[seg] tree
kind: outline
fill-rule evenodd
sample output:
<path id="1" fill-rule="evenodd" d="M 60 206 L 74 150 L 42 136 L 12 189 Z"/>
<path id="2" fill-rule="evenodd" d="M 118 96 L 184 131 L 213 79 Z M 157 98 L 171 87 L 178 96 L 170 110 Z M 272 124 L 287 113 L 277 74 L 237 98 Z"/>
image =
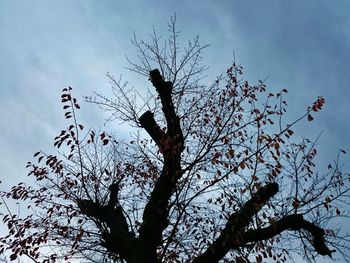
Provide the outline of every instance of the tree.
<path id="1" fill-rule="evenodd" d="M 348 236 L 332 226 L 332 221 L 347 215 L 340 210 L 346 205 L 349 192 L 349 175 L 341 171 L 340 157 L 322 173 L 315 172 L 316 141 L 295 138 L 293 127 L 303 120 L 313 121 L 313 114 L 322 108 L 325 101 L 321 96 L 296 120 L 288 124 L 283 123 L 287 103 L 284 98 L 287 89 L 277 93 L 268 93 L 263 82 L 253 85 L 244 80 L 242 67 L 234 63 L 210 85 L 201 85 L 201 78 L 206 68 L 201 65 L 202 52 L 207 46 L 201 46 L 197 37 L 181 52 L 174 18 L 169 25 L 170 36 L 164 46 L 154 31 L 150 42 L 139 41 L 134 37 L 132 44 L 137 48 L 139 63 L 129 59 L 130 70 L 148 77 L 153 87 L 144 94 L 127 88 L 127 84 L 108 75 L 116 98 L 109 98 L 101 94 L 85 98 L 111 113 L 109 120 L 119 119 L 130 124 L 136 131 L 126 143 L 105 131 L 86 130 L 78 121 L 77 111 L 80 107 L 70 87 L 64 89 L 61 97 L 66 118 L 72 123 L 55 138 L 54 145 L 59 150 L 57 154 L 35 153 L 36 163 L 28 162 L 29 175 L 37 179 L 36 187 L 20 183 L 7 192 L 0 192 L 4 202 L 9 198 L 28 204 L 28 216 L 20 218 L 9 210 L 2 217 L 9 230 L 9 235 L 0 238 L 0 252 L 10 251 L 11 261 L 24 254 L 35 262 L 50 262 L 77 259 L 93 262 L 194 262 L 263 262 L 268 259 L 282 263 L 295 252 L 302 252 L 306 260 L 313 261 L 318 255 L 331 257 L 336 250 L 346 258 Z"/>

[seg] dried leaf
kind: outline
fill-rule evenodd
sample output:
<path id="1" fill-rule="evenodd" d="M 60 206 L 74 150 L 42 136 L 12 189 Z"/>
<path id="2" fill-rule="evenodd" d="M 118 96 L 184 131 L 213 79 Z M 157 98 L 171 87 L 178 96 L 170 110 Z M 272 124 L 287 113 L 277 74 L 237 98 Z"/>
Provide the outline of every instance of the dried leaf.
<path id="1" fill-rule="evenodd" d="M 314 118 L 310 115 L 312 114 L 308 114 L 307 118 L 309 122 L 310 120 L 310 122 L 313 121 Z"/>
<path id="2" fill-rule="evenodd" d="M 337 208 L 336 210 L 336 214 L 339 216 L 341 213 L 341 211 Z"/>

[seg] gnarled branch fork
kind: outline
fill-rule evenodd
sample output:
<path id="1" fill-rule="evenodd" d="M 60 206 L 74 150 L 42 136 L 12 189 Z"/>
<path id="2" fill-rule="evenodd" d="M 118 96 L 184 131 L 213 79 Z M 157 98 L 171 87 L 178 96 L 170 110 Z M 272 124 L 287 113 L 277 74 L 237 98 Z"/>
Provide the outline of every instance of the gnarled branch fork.
<path id="1" fill-rule="evenodd" d="M 313 240 L 312 244 L 315 249 L 315 251 L 321 255 L 326 255 L 331 256 L 332 251 L 326 246 L 324 237 L 325 233 L 323 229 L 304 219 L 302 215 L 298 214 L 294 214 L 286 216 L 270 225 L 269 227 L 257 229 L 246 229 L 249 224 L 252 217 L 261 209 L 264 204 L 278 192 L 278 183 L 270 183 L 261 188 L 244 204 L 242 208 L 230 216 L 225 227 L 217 239 L 210 245 L 206 251 L 195 259 L 192 263 L 213 263 L 217 262 L 225 256 L 230 250 L 234 250 L 248 244 L 269 239 L 278 235 L 285 231 L 290 230 L 295 231 L 304 230 L 309 232 L 313 236 Z"/>
<path id="2" fill-rule="evenodd" d="M 177 182 L 181 175 L 181 154 L 184 144 L 182 132 L 180 125 L 179 118 L 176 114 L 171 95 L 172 83 L 164 81 L 158 69 L 150 71 L 150 78 L 160 97 L 163 112 L 167 123 L 166 132 L 161 131 L 149 112 L 144 113 L 139 120 L 141 125 L 149 134 L 154 140 L 163 154 L 164 158 L 163 168 L 161 174 L 156 183 L 149 200 L 145 207 L 143 215 L 143 222 L 139 230 L 139 239 L 148 247 L 150 251 L 156 251 L 156 247 L 161 244 L 163 231 L 168 225 L 168 204 Z"/>
<path id="3" fill-rule="evenodd" d="M 95 219 L 93 220 L 99 224 L 104 224 L 106 227 L 104 231 L 102 231 L 102 239 L 103 237 L 102 245 L 110 252 L 118 254 L 124 258 L 131 258 L 132 250 L 130 250 L 130 247 L 134 247 L 136 240 L 134 233 L 130 232 L 128 224 L 121 207 L 118 203 L 117 195 L 118 193 L 118 186 L 113 183 L 110 187 L 110 197 L 107 205 L 103 205 L 88 199 L 81 199 L 77 201 L 78 206 L 81 212 L 89 217 Z"/>

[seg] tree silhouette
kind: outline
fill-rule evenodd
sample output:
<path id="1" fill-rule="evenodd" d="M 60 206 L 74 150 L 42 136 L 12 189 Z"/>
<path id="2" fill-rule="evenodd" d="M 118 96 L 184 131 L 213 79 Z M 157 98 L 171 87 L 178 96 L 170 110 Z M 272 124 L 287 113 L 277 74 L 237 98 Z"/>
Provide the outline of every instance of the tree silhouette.
<path id="1" fill-rule="evenodd" d="M 104 131 L 88 130 L 78 122 L 77 111 L 80 107 L 70 87 L 64 89 L 61 97 L 66 119 L 72 123 L 55 138 L 54 145 L 58 150 L 57 154 L 35 153 L 36 163 L 28 162 L 29 173 L 38 183 L 34 186 L 20 183 L 7 192 L 0 192 L 4 202 L 9 198 L 28 204 L 27 216 L 20 218 L 8 209 L 2 217 L 9 230 L 8 236 L 0 237 L 0 252 L 10 251 L 10 259 L 14 260 L 20 256 L 27 256 L 34 262 L 60 262 L 75 259 L 90 262 L 194 262 L 262 262 L 269 261 L 284 262 L 296 252 L 300 252 L 310 262 L 319 255 L 331 257 L 333 252 L 338 251 L 346 258 L 348 236 L 332 226 L 332 221 L 347 215 L 341 211 L 348 200 L 349 188 L 349 175 L 342 172 L 339 157 L 323 173 L 315 171 L 316 142 L 304 138 L 297 140 L 292 128 L 302 120 L 313 121 L 312 115 L 323 107 L 325 101 L 321 96 L 295 121 L 285 124 L 286 102 L 284 98 L 287 89 L 277 93 L 268 93 L 263 82 L 253 85 L 244 80 L 242 67 L 234 63 L 210 85 L 203 85 L 201 79 L 206 68 L 201 65 L 203 49 L 197 37 L 182 51 L 179 46 L 174 18 L 169 24 L 170 35 L 164 45 L 154 30 L 150 42 L 138 41 L 135 36 L 132 42 L 138 52 L 138 63 L 130 59 L 130 70 L 148 77 L 153 87 L 142 90 L 128 89 L 127 84 L 108 75 L 113 87 L 114 99 L 97 93 L 86 99 L 111 113 L 109 120 L 122 120 L 136 129 L 129 141 L 117 140 L 116 136 Z"/>

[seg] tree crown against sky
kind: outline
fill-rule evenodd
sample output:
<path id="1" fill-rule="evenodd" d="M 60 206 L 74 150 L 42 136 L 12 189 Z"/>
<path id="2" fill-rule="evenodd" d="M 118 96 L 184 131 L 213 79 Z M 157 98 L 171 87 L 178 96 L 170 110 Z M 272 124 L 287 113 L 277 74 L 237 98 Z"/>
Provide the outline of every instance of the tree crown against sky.
<path id="1" fill-rule="evenodd" d="M 26 256 L 35 262 L 76 259 L 98 262 L 228 262 L 234 259 L 239 262 L 274 260 L 283 262 L 295 252 L 301 252 L 309 262 L 320 255 L 331 256 L 336 251 L 345 257 L 348 246 L 347 237 L 340 229 L 331 228 L 331 220 L 346 215 L 343 211 L 348 195 L 348 174 L 342 172 L 339 157 L 323 172 L 316 172 L 314 160 L 317 153 L 316 143 L 307 139 L 294 139 L 293 127 L 303 120 L 312 121 L 315 113 L 323 107 L 324 99 L 320 97 L 296 120 L 285 125 L 283 119 L 288 105 L 285 99 L 287 89 L 277 93 L 270 93 L 263 82 L 253 85 L 244 80 L 242 67 L 234 63 L 210 85 L 203 85 L 200 80 L 206 68 L 200 64 L 205 46 L 201 46 L 197 37 L 181 50 L 174 20 L 168 25 L 170 35 L 164 44 L 154 30 L 150 43 L 133 39 L 139 58 L 137 62 L 130 60 L 130 69 L 148 78 L 153 86 L 145 91 L 128 89 L 127 84 L 108 75 L 116 97 L 110 98 L 98 93 L 94 98 L 85 98 L 111 113 L 110 120 L 121 120 L 135 127 L 137 131 L 127 143 L 104 131 L 98 132 L 84 127 L 77 118 L 77 111 L 80 107 L 70 87 L 64 89 L 61 97 L 66 118 L 71 124 L 55 138 L 54 145 L 58 150 L 58 154 L 35 153 L 36 163 L 28 162 L 29 174 L 37 180 L 37 186 L 28 186 L 23 183 L 13 187 L 9 192 L 2 192 L 2 198 L 11 198 L 28 204 L 28 217 L 20 218 L 9 210 L 3 217 L 3 221 L 8 227 L 10 235 L 1 238 L 1 251 L 10 250 L 10 258 L 15 259 L 19 256 Z"/>

